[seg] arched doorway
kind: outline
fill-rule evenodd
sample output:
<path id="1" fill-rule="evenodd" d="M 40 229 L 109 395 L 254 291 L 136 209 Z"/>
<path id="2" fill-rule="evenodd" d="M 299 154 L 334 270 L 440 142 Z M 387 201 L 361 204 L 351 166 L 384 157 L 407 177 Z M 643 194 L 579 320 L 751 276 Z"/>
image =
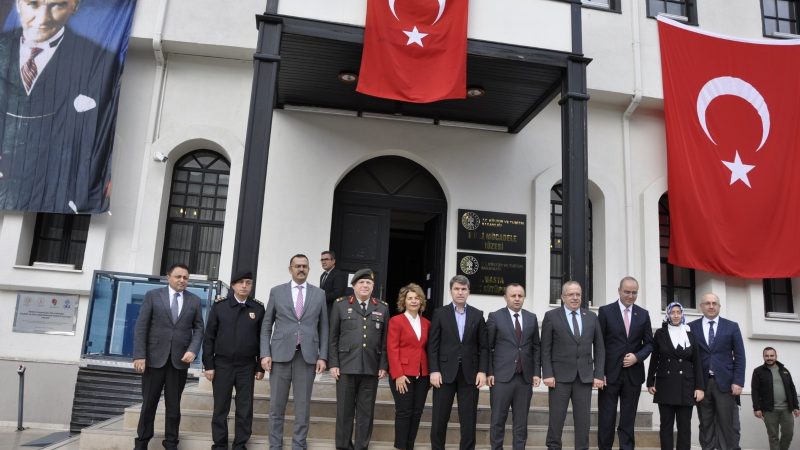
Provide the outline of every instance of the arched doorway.
<path id="1" fill-rule="evenodd" d="M 421 284 L 428 298 L 428 315 L 434 308 L 442 305 L 445 232 L 447 203 L 441 187 L 435 178 L 421 165 L 400 156 L 383 156 L 366 161 L 355 168 L 340 182 L 335 191 L 331 235 L 331 248 L 337 253 L 337 267 L 351 273 L 365 266 L 373 269 L 377 275 L 374 295 L 387 301 L 393 313 L 396 309 L 396 297 L 400 287 L 411 282 Z"/>

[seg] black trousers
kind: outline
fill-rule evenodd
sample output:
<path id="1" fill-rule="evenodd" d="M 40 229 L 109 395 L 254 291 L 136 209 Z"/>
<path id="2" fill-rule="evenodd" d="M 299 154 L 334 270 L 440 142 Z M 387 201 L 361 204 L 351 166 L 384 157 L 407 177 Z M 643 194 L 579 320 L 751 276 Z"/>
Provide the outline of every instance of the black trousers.
<path id="1" fill-rule="evenodd" d="M 180 403 L 182 392 L 186 384 L 188 369 L 178 369 L 168 360 L 164 367 L 156 368 L 146 366 L 142 379 L 142 393 L 143 401 L 137 431 L 137 437 L 135 441 L 135 450 L 146 450 L 149 442 L 154 434 L 154 423 L 157 407 L 163 389 L 165 405 L 165 438 L 162 443 L 165 449 L 177 449 L 181 415 L 180 410 Z"/>
<path id="2" fill-rule="evenodd" d="M 617 416 L 617 405 L 619 402 L 619 422 L 617 430 L 619 448 L 623 450 L 633 450 L 635 446 L 634 428 L 639 399 L 642 386 L 631 383 L 626 375 L 622 374 L 616 383 L 609 384 L 603 389 L 599 389 L 598 400 L 598 446 L 600 450 L 611 450 L 614 443 L 614 433 Z"/>
<path id="3" fill-rule="evenodd" d="M 391 379 L 389 381 L 390 388 L 395 402 L 395 432 L 394 447 L 398 449 L 409 450 L 413 450 L 421 418 L 427 397 L 429 386 L 429 376 L 421 376 L 419 377 L 408 377 L 407 392 L 403 394 L 399 393 L 396 388 L 395 380 Z"/>
<path id="4" fill-rule="evenodd" d="M 234 450 L 244 449 L 252 433 L 254 381 L 256 366 L 255 357 L 247 360 L 234 361 L 215 358 L 215 371 L 213 385 L 214 409 L 212 419 L 212 437 L 214 442 L 213 449 L 228 449 L 228 417 L 230 410 L 231 398 L 234 386 L 236 390 L 235 406 L 235 432 L 233 446 Z"/>
<path id="5" fill-rule="evenodd" d="M 660 424 L 659 436 L 662 450 L 689 450 L 691 447 L 691 423 L 693 406 L 659 404 Z M 673 436 L 674 424 L 677 420 L 677 446 L 673 446 Z"/>
<path id="6" fill-rule="evenodd" d="M 368 449 L 373 428 L 373 421 L 378 382 L 377 374 L 367 375 L 341 374 L 336 384 L 337 406 L 335 441 L 337 450 L 364 450 Z M 352 440 L 354 421 L 355 419 L 355 441 Z"/>
<path id="7" fill-rule="evenodd" d="M 475 435 L 476 417 L 479 391 L 473 382 L 467 382 L 460 367 L 453 383 L 442 383 L 440 388 L 434 388 L 433 400 L 431 434 L 430 441 L 433 450 L 444 450 L 445 446 L 449 420 L 454 398 L 457 394 L 460 431 L 460 450 L 471 450 L 475 448 Z"/>

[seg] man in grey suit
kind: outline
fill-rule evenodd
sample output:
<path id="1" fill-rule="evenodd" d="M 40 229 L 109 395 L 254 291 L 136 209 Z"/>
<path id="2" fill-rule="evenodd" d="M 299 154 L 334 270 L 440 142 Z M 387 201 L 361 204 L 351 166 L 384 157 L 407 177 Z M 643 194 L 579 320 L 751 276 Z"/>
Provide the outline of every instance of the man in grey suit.
<path id="1" fill-rule="evenodd" d="M 186 382 L 189 365 L 200 351 L 204 330 L 200 298 L 185 290 L 188 284 L 189 270 L 185 264 L 175 264 L 167 272 L 168 286 L 146 292 L 135 327 L 133 359 L 135 371 L 142 374 L 142 393 L 143 399 L 135 443 L 135 450 L 145 450 L 154 434 L 154 421 L 159 400 L 163 388 L 166 409 L 165 422 L 165 438 L 162 444 L 166 449 L 177 449 L 180 420 L 180 400 Z"/>
<path id="2" fill-rule="evenodd" d="M 323 372 L 326 368 L 328 341 L 328 327 L 327 310 L 324 291 L 306 282 L 309 271 L 309 260 L 305 255 L 297 254 L 290 259 L 289 271 L 292 278 L 290 282 L 276 286 L 271 289 L 262 325 L 260 346 L 261 364 L 265 371 L 270 373 L 270 389 L 271 393 L 269 419 L 270 423 L 269 443 L 271 449 L 281 449 L 283 444 L 284 418 L 290 387 L 293 391 L 295 416 L 292 444 L 292 449 L 305 449 L 309 423 L 311 394 L 315 375 Z"/>
<path id="3" fill-rule="evenodd" d="M 551 310 L 546 313 L 543 320 L 541 341 L 542 353 L 542 370 L 543 382 L 549 389 L 550 414 L 546 443 L 548 449 L 561 449 L 563 428 L 569 403 L 572 402 L 576 450 L 589 449 L 590 406 L 593 387 L 602 389 L 605 357 L 602 332 L 596 315 L 592 312 L 581 308 L 581 287 L 577 281 L 568 281 L 563 285 L 561 298 L 564 307 Z"/>
<path id="4" fill-rule="evenodd" d="M 507 306 L 489 314 L 487 325 L 488 342 L 490 353 L 487 383 L 490 387 L 491 421 L 490 438 L 492 450 L 502 450 L 508 411 L 511 406 L 513 417 L 512 449 L 517 450 L 524 450 L 528 434 L 527 423 L 532 394 L 531 385 L 538 387 L 540 383 L 541 355 L 538 321 L 535 314 L 522 308 L 525 298 L 524 288 L 515 282 L 506 286 L 504 297 Z"/>

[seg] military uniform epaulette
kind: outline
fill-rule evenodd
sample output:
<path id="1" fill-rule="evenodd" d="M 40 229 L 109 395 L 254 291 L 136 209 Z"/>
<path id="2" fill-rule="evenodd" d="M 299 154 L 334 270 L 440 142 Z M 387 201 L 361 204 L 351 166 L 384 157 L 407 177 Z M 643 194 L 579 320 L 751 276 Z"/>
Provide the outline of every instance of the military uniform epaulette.
<path id="1" fill-rule="evenodd" d="M 227 299 L 227 297 L 221 296 L 217 296 L 214 301 L 214 303 L 218 303 L 223 301 Z"/>
<path id="2" fill-rule="evenodd" d="M 250 299 L 252 300 L 258 304 L 262 306 L 265 304 L 261 301 L 257 299 L 253 298 Z"/>
<path id="3" fill-rule="evenodd" d="M 344 297 L 340 297 L 337 299 L 336 300 L 337 303 L 348 299 L 348 297 L 346 296 L 342 296 Z"/>

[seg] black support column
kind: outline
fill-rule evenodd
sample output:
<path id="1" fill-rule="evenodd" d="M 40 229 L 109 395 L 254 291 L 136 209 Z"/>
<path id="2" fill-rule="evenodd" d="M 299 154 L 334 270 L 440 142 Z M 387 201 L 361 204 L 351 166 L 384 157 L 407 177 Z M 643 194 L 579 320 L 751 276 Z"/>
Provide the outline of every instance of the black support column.
<path id="1" fill-rule="evenodd" d="M 270 142 L 273 113 L 275 104 L 282 25 L 280 21 L 266 16 L 257 16 L 259 33 L 257 50 L 254 56 L 254 75 L 242 171 L 242 176 L 233 256 L 232 275 L 241 270 L 251 271 L 257 277 L 258 260 Z M 274 13 L 277 9 L 277 1 L 271 1 L 267 7 L 267 13 Z"/>
<path id="2" fill-rule="evenodd" d="M 578 281 L 584 289 L 589 275 L 589 270 L 588 176 L 587 127 L 588 104 L 589 96 L 587 93 L 586 70 L 590 59 L 582 56 L 581 4 L 579 0 L 572 2 L 571 18 L 573 55 L 569 57 L 560 101 L 562 116 L 562 172 L 563 198 L 563 260 L 562 274 L 564 279 Z M 587 307 L 590 300 L 584 296 L 582 306 Z"/>

